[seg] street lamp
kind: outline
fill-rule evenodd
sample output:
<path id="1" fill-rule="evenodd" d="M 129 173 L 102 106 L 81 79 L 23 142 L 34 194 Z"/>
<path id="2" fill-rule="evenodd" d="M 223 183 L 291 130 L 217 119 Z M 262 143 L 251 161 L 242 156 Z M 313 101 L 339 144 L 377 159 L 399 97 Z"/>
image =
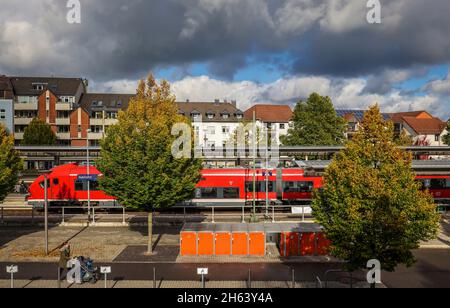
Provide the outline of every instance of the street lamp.
<path id="1" fill-rule="evenodd" d="M 49 253 L 48 233 L 48 178 L 46 174 L 44 174 L 44 214 L 45 242 L 45 252 L 47 256 Z"/>
<path id="2" fill-rule="evenodd" d="M 90 196 L 90 180 L 89 178 L 90 174 L 90 170 L 89 145 L 89 134 L 91 133 L 91 129 L 87 129 L 87 138 L 86 136 L 87 144 L 87 176 L 88 174 L 87 185 L 88 203 L 88 223 L 90 220 L 91 207 Z"/>

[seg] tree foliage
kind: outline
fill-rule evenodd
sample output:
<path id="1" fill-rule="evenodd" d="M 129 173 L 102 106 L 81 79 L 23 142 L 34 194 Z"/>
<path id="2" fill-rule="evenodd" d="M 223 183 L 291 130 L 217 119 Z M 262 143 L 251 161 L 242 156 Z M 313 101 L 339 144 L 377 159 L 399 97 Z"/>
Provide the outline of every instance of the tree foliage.
<path id="1" fill-rule="evenodd" d="M 415 175 L 411 168 L 412 160 L 411 154 L 398 149 L 393 140 L 393 126 L 391 122 L 385 122 L 380 113 L 378 106 L 374 106 L 365 115 L 360 129 L 352 141 L 348 142 L 345 149 L 338 154 L 326 170 L 323 189 L 315 192 L 312 207 L 317 222 L 323 225 L 327 236 L 332 243 L 332 255 L 347 261 L 347 265 L 350 270 L 365 268 L 369 259 L 379 259 L 384 270 L 393 271 L 398 264 L 412 265 L 415 261 L 411 251 L 419 247 L 420 241 L 435 238 L 438 227 L 439 219 L 432 196 L 427 192 L 422 191 L 419 183 L 415 181 Z"/>
<path id="2" fill-rule="evenodd" d="M 448 133 L 443 137 L 443 140 L 444 144 L 449 145 L 450 147 L 450 119 L 447 124 L 447 129 L 446 129 Z"/>
<path id="3" fill-rule="evenodd" d="M 12 135 L 8 135 L 6 128 L 0 123 L 0 201 L 3 201 L 7 195 L 11 192 L 18 181 L 18 176 L 23 167 L 23 163 L 18 154 L 15 150 L 14 145 L 14 138 Z"/>
<path id="4" fill-rule="evenodd" d="M 408 135 L 405 129 L 403 129 L 400 134 L 399 134 L 396 136 L 394 136 L 394 140 L 397 146 L 409 146 L 413 145 L 413 141 L 412 137 Z"/>
<path id="5" fill-rule="evenodd" d="M 24 132 L 23 140 L 22 140 L 21 144 L 27 146 L 44 146 L 49 145 L 47 146 L 56 145 L 56 134 L 52 131 L 51 126 L 46 123 L 46 122 L 39 119 L 35 117 L 27 127 Z"/>
<path id="6" fill-rule="evenodd" d="M 301 101 L 295 106 L 293 121 L 295 126 L 289 130 L 287 135 L 280 138 L 283 145 L 293 146 L 326 145 L 341 145 L 344 141 L 344 135 L 346 127 L 345 120 L 337 115 L 331 100 L 329 97 L 320 96 L 318 93 L 312 93 L 306 102 Z"/>
<path id="7" fill-rule="evenodd" d="M 183 159 L 174 158 L 171 151 L 172 145 L 176 137 L 171 135 L 172 127 L 175 123 L 189 123 L 188 119 L 178 114 L 178 109 L 175 103 L 175 98 L 171 93 L 169 83 L 163 80 L 159 85 L 151 74 L 146 82 L 141 80 L 138 88 L 136 97 L 132 99 L 127 110 L 119 112 L 117 124 L 110 127 L 106 132 L 106 136 L 101 142 L 101 157 L 97 163 L 99 169 L 104 175 L 100 180 L 100 186 L 108 193 L 117 197 L 120 203 L 128 208 L 148 211 L 172 206 L 181 201 L 191 199 L 196 185 L 200 179 L 201 162 L 195 158 Z"/>

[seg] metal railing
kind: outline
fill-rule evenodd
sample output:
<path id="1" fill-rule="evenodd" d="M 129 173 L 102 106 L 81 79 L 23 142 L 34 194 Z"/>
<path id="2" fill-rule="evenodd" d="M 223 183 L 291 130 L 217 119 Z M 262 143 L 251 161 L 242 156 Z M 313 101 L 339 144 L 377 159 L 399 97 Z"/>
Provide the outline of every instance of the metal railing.
<path id="1" fill-rule="evenodd" d="M 49 208 L 52 210 L 61 210 L 61 224 L 66 224 L 66 217 L 71 214 L 67 214 L 67 210 L 81 210 L 82 214 L 76 214 L 86 216 L 86 221 L 92 224 L 96 224 L 95 210 L 122 210 L 122 224 L 126 226 L 126 208 L 122 206 L 99 206 L 91 207 L 92 215 L 90 215 L 88 206 L 53 206 Z M 35 214 L 36 210 L 43 209 L 43 207 L 25 206 L 21 207 L 15 206 L 8 206 L 0 205 L 0 224 L 5 224 L 5 210 L 31 210 L 31 224 L 34 225 L 36 216 Z"/>

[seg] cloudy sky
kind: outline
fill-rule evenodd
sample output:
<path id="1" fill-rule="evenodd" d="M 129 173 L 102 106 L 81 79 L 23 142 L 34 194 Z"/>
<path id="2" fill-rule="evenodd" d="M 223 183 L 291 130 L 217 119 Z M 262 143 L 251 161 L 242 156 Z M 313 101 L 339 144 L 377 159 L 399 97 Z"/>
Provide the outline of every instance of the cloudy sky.
<path id="1" fill-rule="evenodd" d="M 243 110 L 253 103 L 293 104 L 314 91 L 331 96 L 337 108 L 364 108 L 378 101 L 384 111 L 425 109 L 446 120 L 450 117 L 450 8 L 450 0 L 382 0 L 382 24 L 369 24 L 366 19 L 367 9 L 365 0 L 81 0 L 81 24 L 68 24 L 66 0 L 32 0 L 22 1 L 0 0 L 0 74 L 41 76 L 46 75 L 89 78 L 91 91 L 107 91 L 133 93 L 138 79 L 153 71 L 157 77 L 170 80 L 178 100 L 193 100 L 235 99 Z"/>

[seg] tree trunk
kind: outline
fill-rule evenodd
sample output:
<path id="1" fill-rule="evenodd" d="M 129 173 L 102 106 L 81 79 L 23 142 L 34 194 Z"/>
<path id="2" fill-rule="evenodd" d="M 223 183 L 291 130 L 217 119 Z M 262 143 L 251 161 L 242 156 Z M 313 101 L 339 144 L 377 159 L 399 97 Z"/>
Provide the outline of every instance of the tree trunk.
<path id="1" fill-rule="evenodd" d="M 152 230 L 153 224 L 153 212 L 149 212 L 148 217 L 148 247 L 147 254 L 151 255 L 152 253 L 153 255 L 153 244 L 152 240 L 153 234 Z"/>

